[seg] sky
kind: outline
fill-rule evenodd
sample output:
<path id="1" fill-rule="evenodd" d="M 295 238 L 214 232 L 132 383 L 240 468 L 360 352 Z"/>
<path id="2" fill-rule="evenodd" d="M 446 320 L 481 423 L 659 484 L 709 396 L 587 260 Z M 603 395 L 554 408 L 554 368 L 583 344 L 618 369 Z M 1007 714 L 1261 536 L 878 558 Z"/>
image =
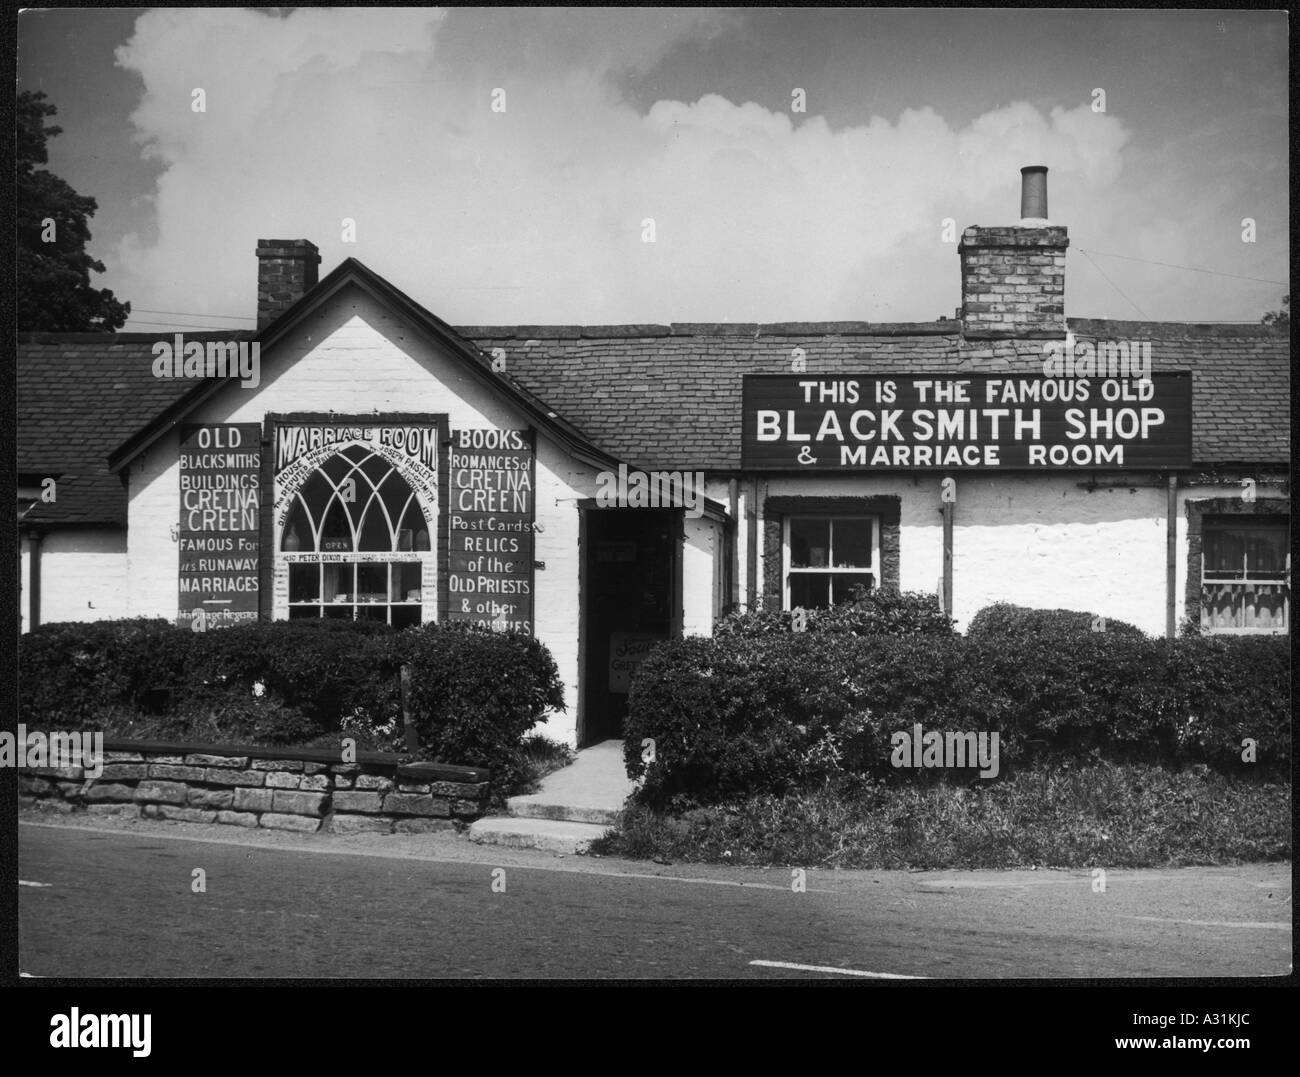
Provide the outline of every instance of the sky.
<path id="1" fill-rule="evenodd" d="M 452 325 L 827 321 L 928 321 L 953 315 L 961 300 L 957 237 L 966 226 L 1017 224 L 1021 166 L 1048 165 L 1049 219 L 1068 228 L 1067 316 L 1168 321 L 1256 321 L 1289 293 L 1288 26 L 1285 11 L 467 8 L 77 9 L 22 12 L 18 37 L 19 88 L 46 92 L 64 133 L 49 142 L 49 169 L 98 202 L 90 251 L 108 267 L 94 282 L 134 305 L 126 331 L 254 326 L 258 238 L 311 239 L 322 251 L 322 275 L 352 255 Z"/>

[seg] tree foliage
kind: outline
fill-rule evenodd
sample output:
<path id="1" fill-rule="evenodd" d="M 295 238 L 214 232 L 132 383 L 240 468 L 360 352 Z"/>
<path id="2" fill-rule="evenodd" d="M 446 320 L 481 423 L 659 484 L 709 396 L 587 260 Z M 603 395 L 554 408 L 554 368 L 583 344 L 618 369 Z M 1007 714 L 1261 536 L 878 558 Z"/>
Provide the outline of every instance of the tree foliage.
<path id="1" fill-rule="evenodd" d="M 1261 319 L 1262 324 L 1283 328 L 1289 327 L 1289 295 L 1283 297 L 1281 303 L 1282 309 L 1268 312 Z"/>
<path id="2" fill-rule="evenodd" d="M 16 181 L 17 222 L 16 299 L 17 326 L 20 331 L 114 331 L 122 327 L 130 313 L 130 304 L 119 302 L 110 290 L 91 287 L 90 272 L 103 273 L 106 267 L 85 251 L 91 237 L 87 221 L 97 210 L 96 199 L 78 194 L 68 183 L 40 166 L 48 162 L 46 142 L 63 131 L 44 122 L 57 111 L 41 91 L 19 93 L 16 111 L 17 176 Z"/>

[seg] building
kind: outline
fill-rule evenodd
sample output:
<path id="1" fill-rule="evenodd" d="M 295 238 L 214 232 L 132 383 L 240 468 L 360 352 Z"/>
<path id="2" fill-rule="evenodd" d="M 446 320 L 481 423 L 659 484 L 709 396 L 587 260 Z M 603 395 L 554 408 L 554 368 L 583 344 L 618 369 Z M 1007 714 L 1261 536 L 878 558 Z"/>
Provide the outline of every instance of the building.
<path id="1" fill-rule="evenodd" d="M 449 617 L 531 632 L 552 650 L 567 688 L 568 712 L 551 717 L 547 734 L 580 746 L 617 734 L 630 670 L 655 639 L 709 631 L 725 610 L 826 604 L 858 583 L 940 593 L 960 627 L 992 601 L 1080 609 L 1170 635 L 1186 620 L 1210 632 L 1289 632 L 1289 342 L 1270 328 L 1066 319 L 1064 309 L 1067 230 L 1046 220 L 1045 168 L 1026 168 L 1020 224 L 966 229 L 958 248 L 963 302 L 957 317 L 932 323 L 452 327 L 352 258 L 319 279 L 319 255 L 310 241 L 259 240 L 257 332 L 24 336 L 17 376 L 22 624 L 135 616 L 164 616 L 206 631 L 244 618 L 373 617 L 401 625 Z"/>

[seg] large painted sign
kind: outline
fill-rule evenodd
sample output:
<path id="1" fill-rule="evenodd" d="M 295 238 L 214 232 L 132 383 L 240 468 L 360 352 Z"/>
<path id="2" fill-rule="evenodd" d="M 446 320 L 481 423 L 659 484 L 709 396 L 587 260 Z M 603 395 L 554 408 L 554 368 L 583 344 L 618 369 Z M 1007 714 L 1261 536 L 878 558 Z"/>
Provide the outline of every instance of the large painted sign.
<path id="1" fill-rule="evenodd" d="M 747 375 L 743 381 L 742 466 L 748 469 L 859 472 L 941 470 L 1094 470 L 1183 468 L 1191 465 L 1191 374 L 1185 373 L 1154 374 L 1148 378 L 1066 378 L 1006 373 L 815 377 L 808 375 Z"/>
<path id="2" fill-rule="evenodd" d="M 293 505 L 293 497 L 323 462 L 351 446 L 358 446 L 393 465 L 431 513 L 436 513 L 438 500 L 438 464 L 440 449 L 440 428 L 438 423 L 406 423 L 328 424 L 301 422 L 280 424 L 275 429 L 274 457 L 276 525 L 282 527 Z"/>
<path id="3" fill-rule="evenodd" d="M 532 635 L 534 628 L 534 599 L 535 465 L 534 439 L 532 430 L 456 429 L 451 431 L 447 521 L 449 542 L 448 619 Z"/>
<path id="4" fill-rule="evenodd" d="M 259 591 L 259 536 L 261 489 L 260 425 L 256 424 L 182 425 L 179 461 L 180 504 L 178 624 L 200 631 L 257 618 Z"/>

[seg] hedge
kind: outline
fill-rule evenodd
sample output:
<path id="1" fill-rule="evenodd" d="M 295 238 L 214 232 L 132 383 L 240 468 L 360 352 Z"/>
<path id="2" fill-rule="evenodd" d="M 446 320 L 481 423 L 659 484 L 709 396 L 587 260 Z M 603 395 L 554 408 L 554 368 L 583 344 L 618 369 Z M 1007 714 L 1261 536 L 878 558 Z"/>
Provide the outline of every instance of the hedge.
<path id="1" fill-rule="evenodd" d="M 804 632 L 846 635 L 951 635 L 953 622 L 943 611 L 936 595 L 922 592 L 902 592 L 892 589 L 868 590 L 855 586 L 850 602 L 823 609 L 810 609 L 803 612 Z M 794 632 L 792 611 L 760 610 L 733 614 L 722 619 L 714 628 L 714 637 L 739 636 L 754 637 Z"/>
<path id="2" fill-rule="evenodd" d="M 1017 637 L 1059 632 L 1108 632 L 1130 636 L 1146 636 L 1142 630 L 1129 623 L 1084 612 L 1060 609 L 1047 610 L 1021 607 L 1005 603 L 995 603 L 978 611 L 967 627 L 966 634 L 970 637 Z"/>
<path id="3" fill-rule="evenodd" d="M 564 711 L 563 686 L 550 651 L 534 638 L 514 633 L 501 633 L 453 622 L 445 625 L 431 624 L 397 633 L 388 653 L 389 669 L 395 673 L 402 660 L 411 668 L 411 708 L 422 748 L 436 761 L 492 767 L 493 783 L 499 788 L 512 788 L 526 769 L 519 746 L 526 733 L 537 724 L 548 709 Z M 395 677 L 386 683 L 396 693 Z M 400 707 L 400 693 L 393 697 Z"/>
<path id="4" fill-rule="evenodd" d="M 189 641 L 164 619 L 132 619 L 115 621 L 47 623 L 19 637 L 19 718 L 30 725 L 44 720 L 74 727 L 94 716 L 105 704 L 144 710 L 149 689 L 175 684 L 187 658 Z"/>
<path id="5" fill-rule="evenodd" d="M 371 746 L 404 752 L 399 667 L 411 665 L 411 711 L 423 759 L 491 768 L 494 783 L 506 789 L 520 772 L 519 741 L 551 709 L 564 710 L 563 690 L 554 661 L 545 647 L 531 638 L 455 624 L 434 624 L 398 631 L 374 622 L 333 620 L 257 621 L 199 634 L 158 619 L 46 624 L 19 638 L 20 719 L 30 727 L 104 729 L 105 716 L 159 715 L 150 728 L 192 736 L 197 728 L 216 740 L 274 745 L 306 743 L 328 735 L 364 732 Z"/>
<path id="6" fill-rule="evenodd" d="M 919 723 L 926 732 L 998 732 L 1000 771 L 1073 761 L 1156 762 L 1168 765 L 1207 764 L 1220 771 L 1284 771 L 1290 763 L 1289 640 L 1274 637 L 1156 640 L 1119 632 L 1070 631 L 1011 638 L 922 635 L 843 637 L 813 633 L 681 639 L 657 647 L 639 669 L 631 688 L 624 748 L 629 776 L 645 779 L 640 798 L 651 805 L 720 802 L 757 793 L 778 794 L 848 775 L 874 776 L 890 780 L 975 779 L 976 771 L 898 770 L 891 765 L 891 735 Z M 1256 740 L 1257 764 L 1240 760 L 1243 737 Z M 648 767 L 641 760 L 643 739 L 655 741 L 655 759 Z"/>

